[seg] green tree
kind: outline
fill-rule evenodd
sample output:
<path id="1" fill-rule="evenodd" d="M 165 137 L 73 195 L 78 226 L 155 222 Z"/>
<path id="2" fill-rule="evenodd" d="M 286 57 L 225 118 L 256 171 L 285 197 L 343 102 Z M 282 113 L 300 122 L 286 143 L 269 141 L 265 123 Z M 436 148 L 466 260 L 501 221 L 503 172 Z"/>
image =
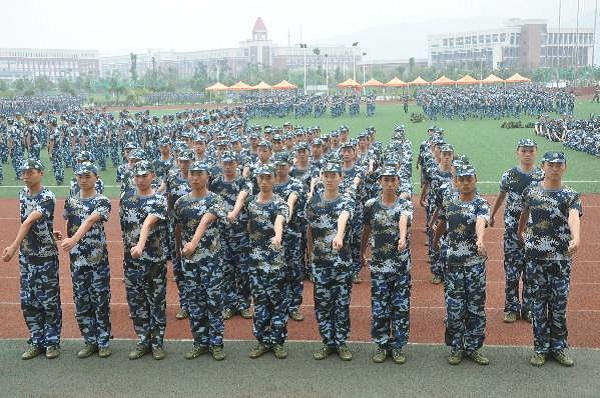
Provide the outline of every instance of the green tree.
<path id="1" fill-rule="evenodd" d="M 130 63 L 131 61 L 130 70 L 131 80 L 135 86 L 138 78 L 137 69 L 137 55 L 133 53 L 130 53 Z"/>
<path id="2" fill-rule="evenodd" d="M 63 78 L 61 78 L 58 82 L 58 89 L 63 93 L 71 95 L 75 95 L 75 86 L 73 82 L 67 79 Z"/>

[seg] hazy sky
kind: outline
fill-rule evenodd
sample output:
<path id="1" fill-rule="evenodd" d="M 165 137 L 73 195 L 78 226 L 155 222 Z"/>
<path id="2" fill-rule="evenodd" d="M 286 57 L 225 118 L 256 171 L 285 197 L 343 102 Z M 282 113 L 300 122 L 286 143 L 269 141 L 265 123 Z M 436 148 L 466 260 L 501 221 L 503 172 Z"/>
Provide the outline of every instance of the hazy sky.
<path id="1" fill-rule="evenodd" d="M 238 47 L 238 42 L 248 38 L 257 16 L 263 17 L 271 39 L 278 44 L 287 44 L 289 31 L 291 43 L 346 44 L 356 40 L 372 45 L 371 54 L 378 58 L 397 59 L 415 55 L 426 56 L 426 36 L 440 20 L 460 19 L 462 30 L 472 29 L 469 18 L 474 22 L 496 18 L 501 20 L 514 17 L 548 19 L 551 26 L 557 26 L 559 0 L 470 0 L 429 0 L 413 1 L 372 0 L 354 1 L 299 0 L 295 2 L 280 0 L 242 1 L 190 1 L 176 0 L 155 2 L 151 1 L 103 0 L 98 1 L 72 0 L 40 1 L 24 0 L 3 0 L 2 5 L 2 23 L 0 27 L 0 47 L 69 48 L 100 50 L 102 54 L 124 54 L 130 51 L 143 51 L 149 48 L 188 50 Z M 369 41 L 369 31 L 388 25 L 410 25 L 414 35 L 402 34 L 402 37 L 388 37 L 395 44 L 389 55 L 385 50 L 385 43 Z M 580 0 L 580 27 L 593 27 L 596 0 Z M 577 0 L 562 0 L 562 26 L 575 26 Z"/>

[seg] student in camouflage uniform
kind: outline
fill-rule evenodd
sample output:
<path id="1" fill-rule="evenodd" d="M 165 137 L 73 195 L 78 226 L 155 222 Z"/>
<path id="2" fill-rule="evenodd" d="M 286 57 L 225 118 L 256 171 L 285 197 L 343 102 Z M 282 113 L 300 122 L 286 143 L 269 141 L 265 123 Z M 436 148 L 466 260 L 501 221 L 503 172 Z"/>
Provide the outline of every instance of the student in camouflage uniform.
<path id="1" fill-rule="evenodd" d="M 219 195 L 208 191 L 209 165 L 196 161 L 188 168 L 188 182 L 191 189 L 190 193 L 179 198 L 174 205 L 175 230 L 177 254 L 181 251 L 184 289 L 194 344 L 193 349 L 185 354 L 185 359 L 193 359 L 210 351 L 215 360 L 224 360 L 226 355 L 223 350 L 223 342 L 224 324 L 222 312 L 222 302 L 223 272 L 221 240 L 221 228 L 217 220 L 223 220 L 226 216 L 223 200 Z"/>
<path id="2" fill-rule="evenodd" d="M 124 156 L 127 163 L 122 164 L 118 166 L 116 173 L 115 181 L 120 184 L 120 190 L 121 194 L 129 190 L 134 189 L 133 184 L 133 170 L 134 166 L 138 161 L 143 160 L 144 155 L 143 150 L 137 148 L 134 143 L 128 142 L 124 147 Z"/>
<path id="3" fill-rule="evenodd" d="M 21 225 L 12 244 L 5 248 L 2 254 L 3 261 L 9 262 L 19 250 L 21 309 L 30 334 L 29 346 L 22 356 L 25 361 L 34 358 L 44 352 L 49 360 L 58 357 L 62 320 L 59 283 L 59 265 L 55 240 L 56 234 L 53 230 L 55 201 L 54 193 L 42 186 L 44 171 L 43 164 L 37 159 L 31 158 L 22 163 L 22 179 L 26 186 L 19 194 Z"/>
<path id="4" fill-rule="evenodd" d="M 523 211 L 519 221 L 518 235 L 524 238 L 527 280 L 530 284 L 532 297 L 532 318 L 534 341 L 534 352 L 529 362 L 535 366 L 545 365 L 546 355 L 551 354 L 562 366 L 573 366 L 574 362 L 565 352 L 568 347 L 567 338 L 566 311 L 569 293 L 572 258 L 580 245 L 580 218 L 582 214 L 582 207 L 579 193 L 568 187 L 562 185 L 562 177 L 566 170 L 566 155 L 562 152 L 546 152 L 542 160 L 542 168 L 545 178 L 540 182 L 533 182 L 523 193 Z"/>
<path id="5" fill-rule="evenodd" d="M 220 195 L 223 200 L 228 213 L 227 217 L 229 222 L 223 226 L 222 236 L 224 269 L 223 282 L 223 311 L 224 319 L 229 319 L 239 312 L 243 318 L 248 319 L 252 318 L 250 281 L 248 259 L 248 237 L 246 232 L 247 214 L 241 211 L 245 201 L 252 191 L 252 184 L 246 179 L 240 176 L 238 172 L 239 159 L 235 153 L 226 150 L 221 156 L 223 168 L 223 173 L 214 179 L 210 185 L 210 191 Z"/>
<path id="6" fill-rule="evenodd" d="M 368 262 L 366 256 L 370 241 L 371 251 L 371 258 L 369 262 L 371 273 L 371 287 L 372 321 L 371 335 L 378 347 L 376 354 L 372 358 L 375 363 L 384 363 L 390 351 L 394 363 L 403 364 L 407 360 L 402 348 L 408 343 L 409 333 L 409 319 L 411 280 L 410 270 L 411 262 L 408 235 L 408 227 L 413 217 L 413 207 L 411 201 L 402 198 L 397 194 L 400 182 L 396 168 L 385 168 L 380 172 L 379 179 L 383 193 L 378 197 L 368 200 L 365 205 L 363 220 L 364 224 L 361 243 L 361 253 L 364 265 Z"/>
<path id="7" fill-rule="evenodd" d="M 281 198 L 273 193 L 273 186 L 275 181 L 274 168 L 270 166 L 262 166 L 255 170 L 255 174 L 259 189 L 257 194 L 248 198 L 245 205 L 248 218 L 248 229 L 250 240 L 249 262 L 250 266 L 250 277 L 255 310 L 253 321 L 253 332 L 259 344 L 249 353 L 250 358 L 258 358 L 271 349 L 279 360 L 287 357 L 287 352 L 284 347 L 285 340 L 287 336 L 288 304 L 286 293 L 286 268 L 284 250 L 282 246 L 283 231 L 289 212 L 288 206 Z"/>
<path id="8" fill-rule="evenodd" d="M 76 166 L 82 163 L 86 162 L 93 163 L 93 158 L 91 153 L 87 151 L 81 151 L 76 157 Z M 78 196 L 80 189 L 77 178 L 77 174 L 75 172 L 75 176 L 71 179 L 70 183 L 70 187 L 69 196 Z M 101 195 L 104 193 L 104 184 L 101 178 L 97 174 L 96 178 L 95 187 L 96 192 Z"/>
<path id="9" fill-rule="evenodd" d="M 71 274 L 73 283 L 73 294 L 76 312 L 76 319 L 85 343 L 84 348 L 76 355 L 80 358 L 86 358 L 98 352 L 99 357 L 104 358 L 110 356 L 109 340 L 111 336 L 110 309 L 110 274 L 106 236 L 103 224 L 108 221 L 111 209 L 110 200 L 96 191 L 97 175 L 98 171 L 96 166 L 89 162 L 82 162 L 77 166 L 76 171 L 78 190 L 77 194 L 69 196 L 65 202 L 63 215 L 67 223 L 67 236 L 61 243 L 61 248 L 69 253 Z"/>
<path id="10" fill-rule="evenodd" d="M 274 193 L 278 195 L 286 202 L 289 209 L 288 222 L 286 225 L 286 239 L 284 243 L 287 277 L 287 298 L 289 306 L 289 314 L 292 319 L 296 321 L 304 321 L 304 316 L 299 309 L 302 303 L 304 271 L 304 256 L 305 252 L 302 247 L 303 224 L 298 218 L 299 210 L 305 208 L 305 197 L 304 184 L 299 180 L 290 176 L 290 159 L 288 154 L 284 152 L 280 152 L 274 156 L 274 162 L 276 169 L 276 181 L 273 188 Z"/>
<path id="11" fill-rule="evenodd" d="M 124 274 L 127 299 L 134 328 L 139 340 L 135 349 L 129 353 L 129 359 L 137 359 L 152 351 L 153 358 L 159 360 L 166 356 L 163 346 L 164 335 L 166 324 L 166 269 L 167 251 L 165 245 L 167 234 L 167 206 L 165 197 L 155 192 L 151 185 L 155 176 L 153 166 L 149 161 L 144 160 L 135 164 L 133 172 L 136 189 L 124 192 L 121 196 L 119 211 L 124 250 Z"/>
<path id="12" fill-rule="evenodd" d="M 479 352 L 484 342 L 486 318 L 485 311 L 486 287 L 486 274 L 485 261 L 487 257 L 486 250 L 483 240 L 484 232 L 489 220 L 489 206 L 486 200 L 476 193 L 476 177 L 474 168 L 469 165 L 462 165 L 457 170 L 456 182 L 459 193 L 458 197 L 448 196 L 439 214 L 442 221 L 436 229 L 433 242 L 434 246 L 438 247 L 440 235 L 446 233 L 447 250 L 446 297 L 447 316 L 446 325 L 446 344 L 451 347 L 451 353 L 448 359 L 448 364 L 455 365 L 460 363 L 465 355 L 480 365 L 489 365 L 489 359 Z"/>
<path id="13" fill-rule="evenodd" d="M 317 360 L 325 359 L 336 350 L 342 360 L 349 361 L 354 356 L 346 344 L 350 328 L 350 300 L 354 271 L 350 243 L 350 223 L 355 207 L 354 200 L 340 193 L 339 187 L 343 180 L 341 164 L 328 162 L 321 172 L 324 188 L 323 193 L 315 193 L 307 203 L 308 236 L 309 258 L 312 258 L 312 275 L 314 279 L 314 291 L 315 313 L 323 345 L 313 356 Z"/>
<path id="14" fill-rule="evenodd" d="M 515 323 L 519 318 L 530 321 L 530 300 L 531 294 L 529 286 L 526 280 L 524 253 L 522 245 L 517 234 L 518 223 L 522 208 L 522 193 L 534 181 L 539 181 L 543 179 L 543 173 L 541 169 L 535 166 L 537 147 L 536 143 L 530 139 L 521 139 L 518 143 L 516 153 L 520 164 L 504 172 L 500 181 L 500 191 L 493 208 L 490 220 L 490 226 L 494 226 L 494 217 L 506 198 L 506 204 L 504 215 L 504 223 L 505 227 L 504 238 L 505 301 L 505 315 L 503 321 L 507 323 Z M 520 280 L 522 280 L 522 292 L 519 296 L 519 288 Z"/>

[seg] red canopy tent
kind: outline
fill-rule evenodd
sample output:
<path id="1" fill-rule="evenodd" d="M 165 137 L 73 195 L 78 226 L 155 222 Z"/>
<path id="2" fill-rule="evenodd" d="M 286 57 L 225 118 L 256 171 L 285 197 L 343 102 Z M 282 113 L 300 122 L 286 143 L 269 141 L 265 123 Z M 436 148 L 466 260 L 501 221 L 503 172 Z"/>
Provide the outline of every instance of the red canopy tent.
<path id="1" fill-rule="evenodd" d="M 408 85 L 409 84 L 396 77 L 393 78 L 393 79 L 386 83 L 385 84 L 386 87 L 407 87 Z"/>
<path id="2" fill-rule="evenodd" d="M 272 86 L 272 89 L 289 90 L 298 88 L 297 86 L 285 80 L 284 80 L 279 83 Z"/>
<path id="3" fill-rule="evenodd" d="M 432 82 L 432 85 L 437 85 L 441 86 L 446 85 L 455 85 L 456 83 L 457 82 L 453 80 L 446 77 L 446 76 L 442 76 Z"/>
<path id="4" fill-rule="evenodd" d="M 362 85 L 354 80 L 352 79 L 347 79 L 346 81 L 342 82 L 337 85 L 338 88 L 358 88 L 362 87 Z"/>
<path id="5" fill-rule="evenodd" d="M 518 73 L 516 73 L 504 81 L 506 81 L 508 83 L 524 83 L 532 81 L 530 79 L 523 76 Z"/>
<path id="6" fill-rule="evenodd" d="M 424 79 L 419 76 L 418 77 L 413 80 L 414 81 L 409 82 L 409 85 L 414 86 L 429 85 L 430 83 Z"/>
<path id="7" fill-rule="evenodd" d="M 470 85 L 479 84 L 479 80 L 475 79 L 469 75 L 467 74 L 461 78 L 457 80 L 456 79 L 456 84 L 461 85 Z"/>

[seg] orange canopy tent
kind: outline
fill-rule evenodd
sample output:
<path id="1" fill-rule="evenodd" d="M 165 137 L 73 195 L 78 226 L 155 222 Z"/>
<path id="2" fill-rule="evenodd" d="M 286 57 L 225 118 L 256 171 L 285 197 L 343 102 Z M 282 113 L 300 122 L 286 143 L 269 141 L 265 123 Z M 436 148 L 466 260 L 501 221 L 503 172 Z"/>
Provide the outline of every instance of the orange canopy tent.
<path id="1" fill-rule="evenodd" d="M 488 84 L 498 84 L 506 82 L 502 79 L 498 77 L 493 74 L 490 74 L 489 76 L 482 80 L 481 79 L 481 83 Z"/>
<path id="2" fill-rule="evenodd" d="M 229 89 L 227 86 L 219 82 L 216 83 L 206 88 L 205 90 L 210 91 L 225 91 Z"/>
<path id="3" fill-rule="evenodd" d="M 515 74 L 507 79 L 506 80 L 507 83 L 523 83 L 532 81 L 530 79 L 523 76 L 518 73 L 515 73 Z"/>
<path id="4" fill-rule="evenodd" d="M 419 76 L 417 78 L 410 82 L 409 81 L 409 85 L 415 86 L 426 85 L 430 84 L 430 83 Z"/>
<path id="5" fill-rule="evenodd" d="M 479 80 L 475 79 L 469 75 L 468 74 L 457 80 L 456 81 L 457 84 L 462 85 L 468 85 L 479 84 Z"/>
<path id="6" fill-rule="evenodd" d="M 361 84 L 352 79 L 347 79 L 346 81 L 342 82 L 337 85 L 338 88 L 358 88 L 362 87 Z"/>
<path id="7" fill-rule="evenodd" d="M 385 82 L 385 86 L 390 87 L 405 87 L 409 84 L 396 77 L 393 78 L 393 79 L 386 83 Z"/>
<path id="8" fill-rule="evenodd" d="M 379 87 L 385 87 L 385 84 L 375 79 L 371 79 L 361 85 L 364 87 L 370 88 Z"/>
<path id="9" fill-rule="evenodd" d="M 238 81 L 238 82 L 230 87 L 229 88 L 228 90 L 237 91 L 242 91 L 251 90 L 254 88 L 253 87 L 241 81 Z"/>
<path id="10" fill-rule="evenodd" d="M 289 81 L 283 80 L 281 82 L 272 86 L 272 89 L 280 89 L 284 90 L 297 89 L 298 87 L 294 84 L 287 82 Z"/>
<path id="11" fill-rule="evenodd" d="M 260 90 L 269 90 L 273 87 L 263 81 L 261 81 L 261 82 L 254 86 L 253 85 L 253 89 Z"/>
<path id="12" fill-rule="evenodd" d="M 442 76 L 432 82 L 432 85 L 441 85 L 439 86 L 446 85 L 454 85 L 456 82 L 454 80 L 450 79 L 445 76 Z"/>

